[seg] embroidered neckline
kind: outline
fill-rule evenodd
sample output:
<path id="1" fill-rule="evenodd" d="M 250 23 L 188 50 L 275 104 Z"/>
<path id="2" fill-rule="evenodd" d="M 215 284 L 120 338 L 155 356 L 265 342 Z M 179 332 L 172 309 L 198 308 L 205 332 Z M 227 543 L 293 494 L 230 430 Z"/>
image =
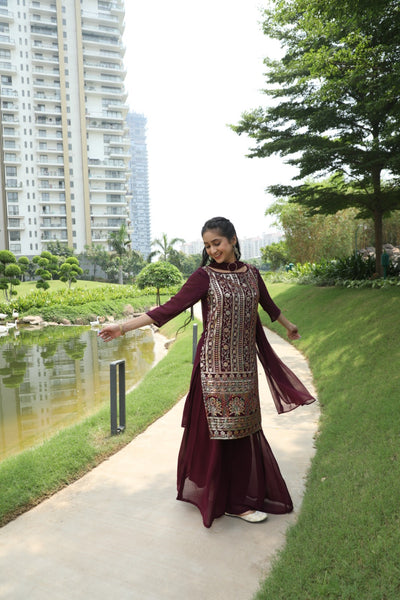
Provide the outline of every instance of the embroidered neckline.
<path id="1" fill-rule="evenodd" d="M 225 271 L 233 273 L 245 266 L 246 265 L 242 262 L 237 260 L 236 261 L 232 263 L 228 263 L 224 262 L 222 263 L 218 263 L 214 260 L 210 262 L 208 266 L 215 270 Z"/>

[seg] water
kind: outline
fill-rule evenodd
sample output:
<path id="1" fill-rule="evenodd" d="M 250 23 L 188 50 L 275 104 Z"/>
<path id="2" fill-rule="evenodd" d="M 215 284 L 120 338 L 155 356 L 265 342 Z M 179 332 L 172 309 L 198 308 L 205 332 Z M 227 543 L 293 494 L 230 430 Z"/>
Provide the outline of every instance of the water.
<path id="1" fill-rule="evenodd" d="M 109 364 L 116 360 L 125 359 L 127 391 L 133 387 L 151 367 L 155 358 L 153 333 L 150 329 L 138 330 L 107 343 L 98 338 L 97 331 L 81 327 L 67 327 L 59 326 L 39 329 L 21 327 L 0 338 L 0 460 L 39 443 L 48 438 L 63 427 L 80 421 L 97 410 L 109 400 Z"/>

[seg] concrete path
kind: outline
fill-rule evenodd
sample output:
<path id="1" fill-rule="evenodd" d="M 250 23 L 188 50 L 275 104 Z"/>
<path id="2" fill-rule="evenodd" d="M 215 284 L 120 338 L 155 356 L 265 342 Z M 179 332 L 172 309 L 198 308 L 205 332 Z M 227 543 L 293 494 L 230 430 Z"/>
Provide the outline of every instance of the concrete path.
<path id="1" fill-rule="evenodd" d="M 293 498 L 295 510 L 291 515 L 269 516 L 267 523 L 251 524 L 225 516 L 215 521 L 210 529 L 204 528 L 199 511 L 195 507 L 175 500 L 176 460 L 182 432 L 180 422 L 183 406 L 183 400 L 122 450 L 79 480 L 0 530 L 0 598 L 10 600 L 108 600 L 112 599 L 125 600 L 250 600 L 270 567 L 271 560 L 284 543 L 286 528 L 295 522 L 300 508 L 304 487 L 304 481 L 313 453 L 313 437 L 317 428 L 319 413 L 317 403 L 297 409 L 286 415 L 277 416 L 263 372 L 260 376 L 260 385 L 264 432 L 274 452 Z M 266 332 L 275 351 L 298 375 L 309 389 L 313 390 L 311 376 L 305 360 L 295 348 L 271 332 Z"/>

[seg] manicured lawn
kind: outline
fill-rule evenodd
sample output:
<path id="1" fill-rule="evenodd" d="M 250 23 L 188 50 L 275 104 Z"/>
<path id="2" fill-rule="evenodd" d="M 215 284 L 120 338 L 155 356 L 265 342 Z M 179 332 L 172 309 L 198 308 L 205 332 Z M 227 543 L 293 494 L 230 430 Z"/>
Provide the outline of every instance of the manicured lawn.
<path id="1" fill-rule="evenodd" d="M 399 411 L 400 389 L 400 288 L 358 290 L 277 284 L 268 286 L 272 296 L 288 317 L 299 326 L 302 339 L 295 343 L 308 358 L 314 377 L 322 410 L 320 429 L 316 442 L 317 451 L 310 470 L 305 496 L 297 524 L 289 531 L 287 543 L 256 599 L 267 600 L 318 600 L 327 598 L 341 600 L 398 600 L 400 596 L 400 564 L 398 559 L 400 544 L 400 420 Z"/>
<path id="2" fill-rule="evenodd" d="M 70 287 L 73 289 L 93 289 L 101 287 L 106 287 L 110 285 L 109 283 L 93 281 L 85 280 L 79 280 Z M 23 282 L 16 288 L 17 296 L 24 296 L 32 291 L 36 290 L 36 281 L 26 281 L 28 282 Z M 60 290 L 68 290 L 68 284 L 58 280 L 50 281 L 50 286 L 49 290 L 53 291 Z"/>

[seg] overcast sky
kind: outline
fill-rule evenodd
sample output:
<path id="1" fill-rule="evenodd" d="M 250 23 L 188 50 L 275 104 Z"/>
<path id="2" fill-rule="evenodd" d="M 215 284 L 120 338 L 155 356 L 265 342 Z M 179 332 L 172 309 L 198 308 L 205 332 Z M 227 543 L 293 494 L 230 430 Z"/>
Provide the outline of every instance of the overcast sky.
<path id="1" fill-rule="evenodd" d="M 264 212 L 273 200 L 264 190 L 268 185 L 288 182 L 296 172 L 277 157 L 262 159 L 251 159 L 244 157 L 252 142 L 245 136 L 240 137 L 228 128 L 229 123 L 238 123 L 242 113 L 265 103 L 267 97 L 260 92 L 264 84 L 263 58 L 277 53 L 276 43 L 267 39 L 261 32 L 259 3 L 252 0 L 204 0 L 200 3 L 186 0 L 125 0 L 126 87 L 130 109 L 145 115 L 148 121 L 147 134 L 152 231 L 152 239 L 165 232 L 169 238 L 180 237 L 188 241 L 199 239 L 201 226 L 209 218 L 220 215 L 230 218 L 235 225 L 239 238 L 257 236 L 272 228 L 273 219 L 265 217 Z"/>

